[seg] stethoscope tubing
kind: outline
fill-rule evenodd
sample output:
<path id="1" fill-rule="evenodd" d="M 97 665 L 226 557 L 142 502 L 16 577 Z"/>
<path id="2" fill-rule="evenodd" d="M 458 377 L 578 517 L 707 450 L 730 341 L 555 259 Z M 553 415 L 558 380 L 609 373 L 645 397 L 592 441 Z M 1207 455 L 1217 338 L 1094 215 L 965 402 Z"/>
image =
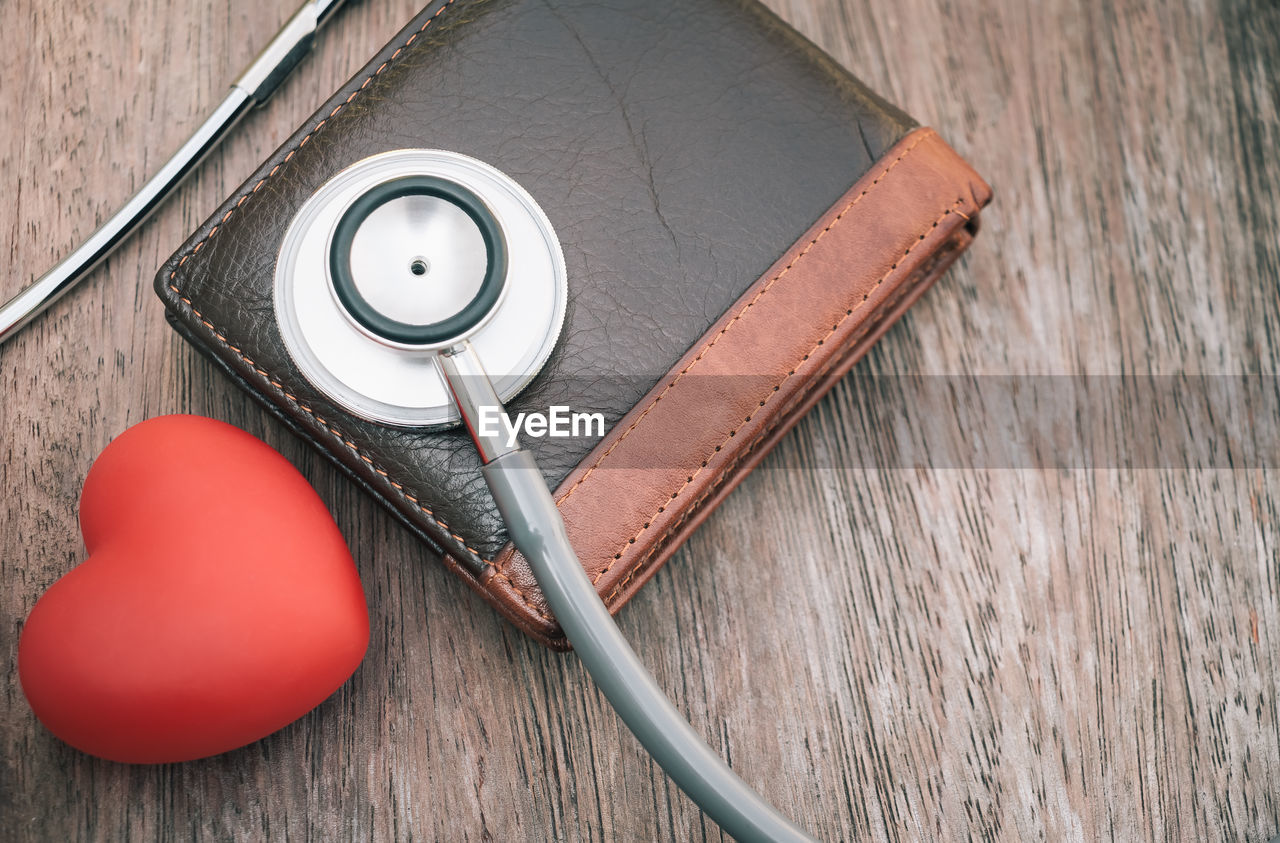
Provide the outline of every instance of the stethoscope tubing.
<path id="1" fill-rule="evenodd" d="M 530 453 L 486 432 L 474 422 L 483 407 L 502 407 L 483 366 L 470 344 L 465 341 L 438 354 L 436 363 L 483 460 L 482 473 L 514 546 L 524 555 L 562 630 L 599 688 L 634 735 L 669 776 L 710 818 L 739 841 L 804 841 L 812 839 L 782 815 L 732 771 L 676 709 L 623 636 L 586 573 L 568 537 L 566 525 L 543 476 Z"/>
<path id="2" fill-rule="evenodd" d="M 719 826 L 739 841 L 808 841 L 813 839 L 782 815 L 749 786 L 703 740 L 665 695 L 623 636 L 585 572 L 568 539 L 565 525 L 539 469 L 527 450 L 517 450 L 498 457 L 483 466 L 483 474 L 516 547 L 523 553 L 562 630 L 599 688 L 642 745 L 672 779 Z"/>

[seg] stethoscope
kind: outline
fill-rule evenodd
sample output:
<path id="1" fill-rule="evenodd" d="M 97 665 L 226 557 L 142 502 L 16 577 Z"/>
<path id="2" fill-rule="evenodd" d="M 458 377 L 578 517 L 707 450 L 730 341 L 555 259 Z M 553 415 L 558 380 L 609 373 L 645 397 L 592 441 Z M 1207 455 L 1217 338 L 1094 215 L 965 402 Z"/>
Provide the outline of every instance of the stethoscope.
<path id="1" fill-rule="evenodd" d="M 531 454 L 481 425 L 481 413 L 498 411 L 535 377 L 554 349 L 563 326 L 568 290 L 565 262 L 551 223 L 533 198 L 517 182 L 485 163 L 453 152 L 414 149 L 392 151 L 359 161 L 332 178 L 302 205 L 283 237 L 274 280 L 275 316 L 288 351 L 302 374 L 333 402 L 359 418 L 399 427 L 436 428 L 461 423 L 471 435 L 483 462 L 482 473 L 516 548 L 524 555 L 562 629 L 598 686 L 636 737 L 684 792 L 727 832 L 740 840 L 810 840 L 742 781 L 681 716 L 625 641 L 570 545 L 563 520 Z"/>

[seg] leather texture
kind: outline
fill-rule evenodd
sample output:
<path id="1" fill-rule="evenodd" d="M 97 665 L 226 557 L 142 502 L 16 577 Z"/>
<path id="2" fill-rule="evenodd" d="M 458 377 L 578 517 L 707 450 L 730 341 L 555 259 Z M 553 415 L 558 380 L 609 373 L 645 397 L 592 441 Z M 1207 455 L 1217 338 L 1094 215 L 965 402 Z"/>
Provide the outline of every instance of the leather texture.
<path id="1" fill-rule="evenodd" d="M 977 213 L 990 199 L 989 187 L 931 129 L 911 132 L 812 226 L 704 335 L 562 483 L 555 495 L 575 549 L 605 602 L 615 608 L 626 602 L 719 502 L 802 415 L 823 395 L 970 243 L 977 230 Z M 529 606 L 543 620 L 538 634 L 553 639 L 558 632 L 525 561 L 510 545 L 498 557 L 487 583 Z"/>
<path id="2" fill-rule="evenodd" d="M 619 607 L 780 435 L 966 244 L 988 189 L 945 144 L 868 90 L 760 5 L 742 0 L 693 0 L 665 5 L 636 0 L 440 0 L 430 5 L 262 166 L 161 269 L 155 285 L 176 327 L 256 397 L 342 467 L 416 531 L 453 569 L 521 628 L 555 647 L 564 643 L 522 561 L 506 547 L 506 533 L 480 476 L 478 456 L 465 433 L 396 429 L 352 418 L 308 385 L 285 352 L 272 311 L 272 277 L 282 235 L 301 204 L 333 174 L 368 155 L 403 147 L 439 147 L 478 157 L 517 179 L 544 207 L 562 242 L 572 291 L 562 341 L 543 372 L 509 407 L 512 413 L 561 405 L 605 415 L 607 438 L 527 439 L 549 483 L 562 497 L 627 429 L 627 446 L 609 456 L 611 465 L 627 455 L 630 473 L 596 469 L 571 496 L 570 531 L 611 610 Z M 810 291 L 869 297 L 833 329 L 831 306 L 810 309 L 802 295 L 780 310 L 805 342 L 819 328 L 832 332 L 813 365 L 799 369 L 784 389 L 689 481 L 688 459 L 725 428 L 720 414 L 690 434 L 644 406 L 765 284 L 770 305 L 802 278 Z M 700 380 L 741 385 L 743 392 L 704 397 L 735 415 L 756 381 L 792 369 L 782 354 L 759 356 L 755 350 L 776 344 L 778 322 L 754 318 L 733 320 L 733 342 L 716 342 L 715 369 L 751 377 Z M 672 492 L 677 503 L 641 527 L 650 500 Z M 650 471 L 644 466 L 651 428 L 668 444 Z M 802 264 L 769 282 L 803 252 Z M 618 538 L 630 548 L 616 560 L 613 555 Z"/>

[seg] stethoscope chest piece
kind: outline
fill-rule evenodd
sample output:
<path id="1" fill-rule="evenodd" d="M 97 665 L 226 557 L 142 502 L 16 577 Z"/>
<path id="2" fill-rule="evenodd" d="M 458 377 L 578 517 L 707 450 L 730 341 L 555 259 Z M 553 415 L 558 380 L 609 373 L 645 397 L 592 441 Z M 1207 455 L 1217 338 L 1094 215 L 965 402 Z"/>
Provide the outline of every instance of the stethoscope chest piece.
<path id="1" fill-rule="evenodd" d="M 434 360 L 439 351 L 467 341 L 487 369 L 500 400 L 508 401 L 539 372 L 554 348 L 563 321 L 567 296 L 566 270 L 558 240 L 544 212 L 519 184 L 489 165 L 460 154 L 438 150 L 405 149 L 376 155 L 348 167 L 320 188 L 300 209 L 285 233 L 276 267 L 274 293 L 277 322 L 290 355 L 309 382 L 341 407 L 363 418 L 398 426 L 437 426 L 457 423 L 459 415 Z"/>

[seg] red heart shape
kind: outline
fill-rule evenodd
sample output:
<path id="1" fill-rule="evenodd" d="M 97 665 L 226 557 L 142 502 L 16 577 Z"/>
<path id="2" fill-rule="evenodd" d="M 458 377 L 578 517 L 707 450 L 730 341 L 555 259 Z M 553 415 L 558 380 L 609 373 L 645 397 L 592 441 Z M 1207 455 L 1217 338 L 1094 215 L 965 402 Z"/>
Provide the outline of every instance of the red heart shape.
<path id="1" fill-rule="evenodd" d="M 218 754 L 261 738 L 300 717 L 336 690 L 353 673 L 368 646 L 368 614 L 359 578 L 341 533 L 315 491 L 281 454 L 245 432 L 211 419 L 177 415 L 152 418 L 125 431 L 104 450 L 88 473 L 81 499 L 80 523 L 89 558 L 59 580 L 35 603 L 19 643 L 19 675 L 34 714 L 57 736 L 81 750 L 111 760 L 144 763 L 173 762 Z"/>

